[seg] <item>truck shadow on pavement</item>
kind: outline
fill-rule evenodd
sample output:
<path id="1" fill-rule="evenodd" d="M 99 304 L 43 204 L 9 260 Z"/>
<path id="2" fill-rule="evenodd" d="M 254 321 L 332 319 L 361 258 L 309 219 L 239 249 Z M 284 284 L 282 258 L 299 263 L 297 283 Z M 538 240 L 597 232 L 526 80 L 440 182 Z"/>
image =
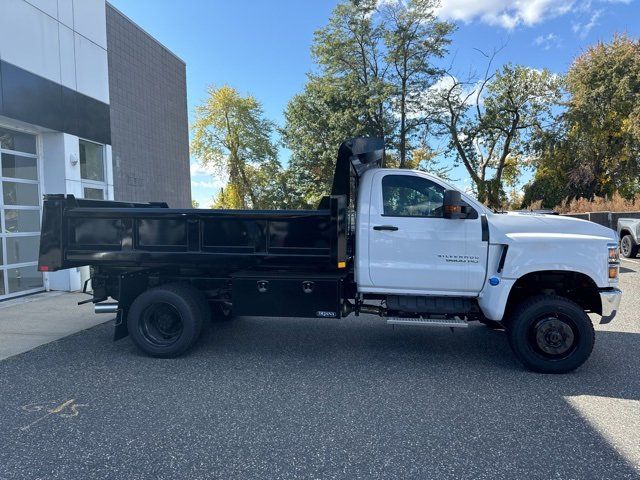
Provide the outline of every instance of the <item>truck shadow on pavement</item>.
<path id="1" fill-rule="evenodd" d="M 383 423 L 386 434 L 396 430 L 393 422 L 402 419 L 403 428 L 412 433 L 403 440 L 430 444 L 438 453 L 451 455 L 454 444 L 491 470 L 490 465 L 519 464 L 520 473 L 511 478 L 534 474 L 532 478 L 640 478 L 630 461 L 640 468 L 640 434 L 631 426 L 640 419 L 640 334 L 597 330 L 595 349 L 589 361 L 574 373 L 563 375 L 536 374 L 525 370 L 513 356 L 504 333 L 477 326 L 455 331 L 414 327 L 389 327 L 379 320 L 362 318 L 332 323 L 325 321 L 290 319 L 239 319 L 237 324 L 215 326 L 202 347 L 214 362 L 220 356 L 263 366 L 270 376 L 290 375 L 290 388 L 296 392 L 296 384 L 306 385 L 313 379 L 316 388 L 336 392 L 339 406 L 347 410 L 359 410 L 359 421 L 375 418 L 376 429 Z M 620 408 L 619 399 L 639 402 L 632 406 L 638 413 L 629 426 L 611 418 L 608 428 L 615 430 L 627 429 L 638 444 L 631 460 L 619 454 L 594 423 L 594 417 Z M 434 448 L 431 441 L 440 438 L 444 444 Z M 592 397 L 603 400 L 588 406 Z M 586 411 L 577 409 L 575 404 L 586 405 Z M 368 412 L 366 405 L 379 414 Z M 347 412 L 339 408 L 337 416 Z"/>
<path id="2" fill-rule="evenodd" d="M 468 329 L 455 329 L 403 326 L 389 326 L 375 317 L 362 316 L 358 319 L 331 320 L 239 318 L 232 323 L 213 325 L 193 354 L 198 357 L 208 354 L 213 360 L 219 355 L 258 358 L 265 362 L 291 362 L 303 364 L 337 360 L 357 366 L 364 362 L 373 370 L 382 366 L 396 368 L 418 368 L 437 374 L 448 373 L 513 376 L 566 386 L 576 384 L 575 392 L 567 391 L 567 395 L 596 395 L 640 401 L 640 333 L 597 330 L 594 350 L 589 360 L 576 371 L 565 375 L 538 374 L 527 371 L 515 358 L 508 345 L 505 332 L 491 330 L 473 322 Z M 597 380 L 593 383 L 584 383 L 587 378 Z"/>
<path id="3" fill-rule="evenodd" d="M 527 372 L 511 354 L 504 334 L 476 326 L 452 333 L 447 329 L 389 326 L 373 316 L 352 319 L 332 320 L 239 318 L 229 323 L 211 325 L 198 346 L 188 355 L 170 360 L 152 359 L 139 354 L 128 338 L 111 344 L 112 324 L 103 325 L 0 363 L 0 411 L 6 427 L 0 433 L 0 465 L 7 465 L 9 478 L 37 477 L 38 462 L 63 463 L 66 478 L 97 478 L 106 471 L 110 478 L 132 478 L 141 465 L 153 465 L 152 472 L 174 472 L 157 478 L 283 478 L 507 478 L 640 478 L 635 452 L 616 448 L 596 417 L 620 410 L 620 401 L 640 401 L 640 334 L 598 331 L 592 358 L 572 375 L 544 375 Z M 53 421 L 42 421 L 27 437 L 19 437 L 20 405 L 70 395 L 86 406 L 70 428 L 57 427 Z M 634 449 L 633 417 L 628 425 L 617 416 L 606 420 L 606 427 L 630 436 Z M 70 444 L 79 458 L 94 458 L 94 476 L 65 452 Z M 137 448 L 125 448 L 132 440 Z"/>

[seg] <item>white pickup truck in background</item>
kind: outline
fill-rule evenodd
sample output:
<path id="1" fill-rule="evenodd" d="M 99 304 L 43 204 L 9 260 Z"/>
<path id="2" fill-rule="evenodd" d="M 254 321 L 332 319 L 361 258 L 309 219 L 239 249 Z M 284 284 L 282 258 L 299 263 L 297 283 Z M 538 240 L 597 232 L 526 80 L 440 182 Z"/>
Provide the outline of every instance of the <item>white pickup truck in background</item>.
<path id="1" fill-rule="evenodd" d="M 496 213 L 444 181 L 422 171 L 380 168 L 385 146 L 381 139 L 357 138 L 340 145 L 332 190 L 316 210 L 173 210 L 165 204 L 134 204 L 76 199 L 68 195 L 51 195 L 45 198 L 39 268 L 46 272 L 92 264 L 93 301 L 97 311 L 117 314 L 115 339 L 129 335 L 146 354 L 161 357 L 178 356 L 194 344 L 212 311 L 218 317 L 242 316 L 343 318 L 351 314 L 374 313 L 394 325 L 465 327 L 474 320 L 506 331 L 511 347 L 522 364 L 535 371 L 559 373 L 573 370 L 588 360 L 596 339 L 589 313 L 600 315 L 602 324 L 613 320 L 620 302 L 618 237 L 616 231 L 585 220 L 532 213 Z M 118 303 L 104 302 L 110 297 Z"/>
<path id="2" fill-rule="evenodd" d="M 638 255 L 640 239 L 640 219 L 630 218 L 618 218 L 617 230 L 620 238 L 620 246 L 621 254 L 626 258 L 634 258 Z"/>

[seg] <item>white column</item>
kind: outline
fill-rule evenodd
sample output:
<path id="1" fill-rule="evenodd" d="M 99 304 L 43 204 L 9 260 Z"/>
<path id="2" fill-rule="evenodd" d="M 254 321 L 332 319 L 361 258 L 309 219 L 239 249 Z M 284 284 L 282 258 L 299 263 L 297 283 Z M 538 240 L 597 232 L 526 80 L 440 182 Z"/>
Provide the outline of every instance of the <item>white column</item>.
<path id="1" fill-rule="evenodd" d="M 44 194 L 72 194 L 79 198 L 83 197 L 82 192 L 79 157 L 79 148 L 78 137 L 63 133 L 42 133 L 42 185 Z M 82 289 L 80 269 L 75 268 L 55 272 L 45 273 L 45 287 L 50 290 L 76 291 Z"/>
<path id="2" fill-rule="evenodd" d="M 112 152 L 112 145 L 105 145 L 106 180 L 106 192 L 105 199 L 111 200 L 115 200 L 114 193 L 114 174 Z"/>

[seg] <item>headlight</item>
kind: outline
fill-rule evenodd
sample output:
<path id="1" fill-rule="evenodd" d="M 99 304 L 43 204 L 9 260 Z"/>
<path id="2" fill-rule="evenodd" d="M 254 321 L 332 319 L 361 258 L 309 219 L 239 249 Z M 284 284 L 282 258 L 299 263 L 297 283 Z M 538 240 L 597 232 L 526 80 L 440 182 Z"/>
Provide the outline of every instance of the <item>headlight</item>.
<path id="1" fill-rule="evenodd" d="M 609 263 L 619 263 L 619 249 L 618 245 L 609 244 L 608 247 L 608 257 Z"/>
<path id="2" fill-rule="evenodd" d="M 617 244 L 608 244 L 608 276 L 609 280 L 617 280 L 619 273 L 619 265 L 620 261 L 619 256 L 619 248 Z"/>

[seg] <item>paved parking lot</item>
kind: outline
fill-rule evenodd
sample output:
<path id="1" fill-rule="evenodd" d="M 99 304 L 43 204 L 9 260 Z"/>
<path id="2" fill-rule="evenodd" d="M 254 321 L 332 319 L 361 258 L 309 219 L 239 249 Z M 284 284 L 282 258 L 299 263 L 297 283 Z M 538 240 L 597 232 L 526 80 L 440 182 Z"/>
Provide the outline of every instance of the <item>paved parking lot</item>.
<path id="1" fill-rule="evenodd" d="M 0 302 L 0 361 L 17 354 L 29 351 L 41 345 L 46 344 L 74 333 L 95 326 L 108 320 L 103 315 L 92 315 L 93 305 L 75 306 L 78 301 L 82 301 L 88 298 L 85 294 L 79 293 L 47 292 Z"/>
<path id="2" fill-rule="evenodd" d="M 610 326 L 597 327 L 596 348 L 589 362 L 573 374 L 557 376 L 527 373 L 510 353 L 504 334 L 476 326 L 463 331 L 386 326 L 381 320 L 370 317 L 337 321 L 245 318 L 211 328 L 195 352 L 180 359 L 157 360 L 141 356 L 128 339 L 113 343 L 111 322 L 0 362 L 0 478 L 128 479 L 157 478 L 365 478 L 488 478 L 529 479 L 640 478 L 640 261 L 624 262 L 621 285 L 625 291 L 621 313 Z M 77 311 L 70 301 L 69 312 Z"/>

